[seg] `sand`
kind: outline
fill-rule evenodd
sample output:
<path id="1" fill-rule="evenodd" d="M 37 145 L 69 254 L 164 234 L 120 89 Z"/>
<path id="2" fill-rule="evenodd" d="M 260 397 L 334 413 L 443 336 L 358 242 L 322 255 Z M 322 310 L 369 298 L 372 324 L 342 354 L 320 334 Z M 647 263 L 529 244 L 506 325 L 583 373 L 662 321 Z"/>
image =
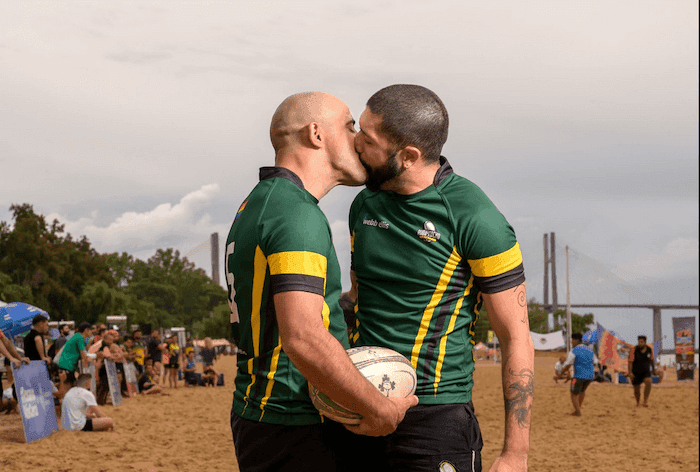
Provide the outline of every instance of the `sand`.
<path id="1" fill-rule="evenodd" d="M 167 397 L 142 397 L 127 399 L 118 407 L 102 406 L 104 412 L 115 419 L 117 427 L 114 432 L 91 433 L 59 431 L 47 438 L 26 445 L 19 415 L 0 415 L 0 469 L 15 471 L 75 471 L 79 472 L 184 471 L 238 471 L 231 439 L 229 416 L 235 370 L 235 357 L 225 357 L 218 361 L 215 369 L 225 373 L 226 387 L 177 388 Z M 536 388 L 533 412 L 529 466 L 531 471 L 631 471 L 635 470 L 666 471 L 698 471 L 698 380 L 690 383 L 675 381 L 675 372 L 669 371 L 663 383 L 653 385 L 649 408 L 636 407 L 631 386 L 592 384 L 588 389 L 581 417 L 568 416 L 572 411 L 567 384 L 555 385 L 551 377 L 557 354 L 538 354 L 536 361 Z M 474 403 L 486 444 L 482 453 L 485 472 L 500 451 L 503 439 L 503 406 L 499 364 L 479 360 L 475 376 Z"/>

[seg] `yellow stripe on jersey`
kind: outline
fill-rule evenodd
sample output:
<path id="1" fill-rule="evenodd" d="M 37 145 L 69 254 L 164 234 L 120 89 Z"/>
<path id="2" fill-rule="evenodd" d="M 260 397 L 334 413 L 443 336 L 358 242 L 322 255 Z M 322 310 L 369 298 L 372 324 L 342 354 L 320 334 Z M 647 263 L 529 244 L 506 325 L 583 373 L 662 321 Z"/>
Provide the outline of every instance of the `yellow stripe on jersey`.
<path id="1" fill-rule="evenodd" d="M 323 278 L 325 281 L 326 275 L 327 261 L 326 257 L 320 254 L 306 251 L 291 251 L 287 252 L 282 252 L 270 255 L 269 258 L 270 275 L 294 274 L 315 276 Z"/>
<path id="2" fill-rule="evenodd" d="M 251 381 L 247 388 L 244 398 L 245 406 L 242 413 L 247 409 L 250 392 L 256 381 L 256 376 L 254 373 L 254 360 L 259 357 L 260 352 L 260 321 L 262 301 L 262 296 L 267 266 L 267 260 L 259 245 L 255 250 L 253 281 L 252 296 L 251 327 L 251 337 L 253 344 L 253 356 L 248 361 L 248 371 L 251 376 Z"/>
<path id="3" fill-rule="evenodd" d="M 271 395 L 274 382 L 274 376 L 276 372 L 280 354 L 282 346 L 281 345 L 281 338 L 278 337 L 278 341 L 277 345 L 274 349 L 271 361 L 270 369 L 266 377 L 267 377 L 268 381 L 265 393 L 265 395 L 261 401 L 260 408 L 262 411 L 259 421 L 261 421 L 264 415 L 265 411 L 265 406 Z"/>
<path id="4" fill-rule="evenodd" d="M 353 230 L 351 234 L 350 242 L 351 246 L 351 253 L 354 252 L 354 247 L 355 231 Z"/>
<path id="5" fill-rule="evenodd" d="M 251 335 L 254 349 L 253 356 L 257 358 L 260 354 L 260 319 L 261 315 L 262 297 L 267 267 L 267 260 L 259 245 L 255 251 L 252 297 L 251 328 Z"/>
<path id="6" fill-rule="evenodd" d="M 478 277 L 490 277 L 500 275 L 513 269 L 522 264 L 522 256 L 518 242 L 512 248 L 502 253 L 480 259 L 472 260 L 467 260 L 470 266 L 473 274 Z"/>
<path id="7" fill-rule="evenodd" d="M 426 335 L 429 329 L 432 317 L 435 309 L 444 295 L 454 272 L 462 259 L 457 252 L 456 246 L 447 261 L 440 276 L 438 283 L 430 301 L 424 311 L 421 321 L 419 330 L 414 342 L 411 359 L 411 363 L 416 370 L 417 368 L 419 355 Z"/>
<path id="8" fill-rule="evenodd" d="M 251 389 L 256 380 L 256 376 L 253 372 L 254 363 L 254 359 L 252 356 L 247 363 L 248 371 L 251 375 L 251 381 L 246 390 L 246 395 L 245 393 L 244 399 L 245 405 L 241 413 L 244 414 L 247 407 Z"/>
<path id="9" fill-rule="evenodd" d="M 360 335 L 359 332 L 360 322 L 358 318 L 355 318 L 355 327 L 352 332 L 350 336 L 350 341 L 355 344 L 358 340 Z M 356 304 L 355 313 L 357 313 L 357 306 Z"/>
<path id="10" fill-rule="evenodd" d="M 441 368 L 442 368 L 446 351 L 447 336 L 454 331 L 454 327 L 456 323 L 457 317 L 461 309 L 464 300 L 469 294 L 473 286 L 474 277 L 472 275 L 463 294 L 458 300 L 454 310 L 451 315 L 447 330 L 441 338 L 439 349 L 439 353 L 438 360 L 436 365 L 434 381 L 434 394 L 437 395 L 437 390 L 441 377 Z"/>

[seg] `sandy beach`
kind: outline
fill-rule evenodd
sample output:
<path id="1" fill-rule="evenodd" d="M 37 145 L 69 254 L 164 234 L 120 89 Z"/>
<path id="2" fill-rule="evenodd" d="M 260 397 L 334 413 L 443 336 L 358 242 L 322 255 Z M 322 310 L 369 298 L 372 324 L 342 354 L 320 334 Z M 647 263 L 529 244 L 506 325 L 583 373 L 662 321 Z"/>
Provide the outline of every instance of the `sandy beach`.
<path id="1" fill-rule="evenodd" d="M 115 432 L 93 433 L 59 431 L 47 438 L 26 445 L 19 414 L 0 415 L 0 465 L 3 471 L 64 471 L 93 472 L 221 470 L 238 471 L 230 433 L 229 416 L 235 370 L 235 356 L 221 358 L 216 365 L 217 370 L 225 374 L 226 386 L 215 388 L 180 388 L 168 391 L 170 396 L 126 398 L 120 406 L 105 405 L 103 411 L 116 420 Z M 698 471 L 698 380 L 689 383 L 675 381 L 675 372 L 670 370 L 662 384 L 655 384 L 651 394 L 649 408 L 636 408 L 631 385 L 592 384 L 588 389 L 581 417 L 568 416 L 572 410 L 567 384 L 554 384 L 551 375 L 557 354 L 539 353 L 536 359 L 536 387 L 533 413 L 529 464 L 532 471 Z M 478 361 L 475 376 L 474 403 L 484 437 L 483 458 L 486 470 L 501 449 L 503 437 L 503 406 L 499 364 L 488 361 Z"/>

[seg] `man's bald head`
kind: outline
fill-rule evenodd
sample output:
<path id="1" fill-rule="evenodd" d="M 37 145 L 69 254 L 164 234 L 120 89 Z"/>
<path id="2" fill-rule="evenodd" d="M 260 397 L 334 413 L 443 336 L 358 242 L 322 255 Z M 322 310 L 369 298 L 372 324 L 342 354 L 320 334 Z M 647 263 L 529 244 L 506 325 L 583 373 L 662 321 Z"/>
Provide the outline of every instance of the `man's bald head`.
<path id="1" fill-rule="evenodd" d="M 290 141 L 295 140 L 299 132 L 313 122 L 325 125 L 331 122 L 333 117 L 348 108 L 340 99 L 332 95 L 320 92 L 308 92 L 293 95 L 284 100 L 278 107 L 273 116 L 270 128 L 270 136 L 273 147 L 276 152 L 286 146 Z"/>

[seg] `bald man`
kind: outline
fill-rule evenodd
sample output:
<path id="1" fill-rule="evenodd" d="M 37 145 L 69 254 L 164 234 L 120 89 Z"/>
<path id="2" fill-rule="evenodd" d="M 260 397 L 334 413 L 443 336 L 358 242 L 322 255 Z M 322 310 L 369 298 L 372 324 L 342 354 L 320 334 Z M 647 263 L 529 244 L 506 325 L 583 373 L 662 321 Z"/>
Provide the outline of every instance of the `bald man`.
<path id="1" fill-rule="evenodd" d="M 269 134 L 275 151 L 275 166 L 260 168 L 260 181 L 239 208 L 227 239 L 225 266 L 232 316 L 233 337 L 239 349 L 231 423 L 238 464 L 242 472 L 270 470 L 289 471 L 336 471 L 334 450 L 339 424 L 322 419 L 309 398 L 308 385 L 313 385 L 332 399 L 364 416 L 361 424 L 348 428 L 359 434 L 378 436 L 392 433 L 403 418 L 406 410 L 417 403 L 417 398 L 388 399 L 366 380 L 352 364 L 345 351 L 349 347 L 344 317 L 338 301 L 341 290 L 340 271 L 328 221 L 316 204 L 336 185 L 362 185 L 367 176 L 354 148 L 355 122 L 346 104 L 334 96 L 321 93 L 306 93 L 290 96 L 274 111 Z"/>

